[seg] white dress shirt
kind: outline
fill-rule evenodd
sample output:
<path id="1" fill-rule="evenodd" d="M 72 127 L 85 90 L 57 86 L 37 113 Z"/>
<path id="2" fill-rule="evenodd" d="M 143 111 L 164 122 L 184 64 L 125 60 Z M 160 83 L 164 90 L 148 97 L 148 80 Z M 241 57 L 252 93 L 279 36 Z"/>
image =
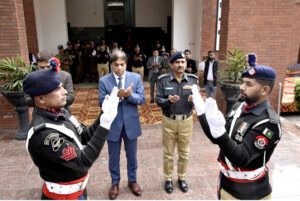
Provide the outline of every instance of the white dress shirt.
<path id="1" fill-rule="evenodd" d="M 122 77 L 121 81 L 122 83 L 122 87 L 120 88 L 124 88 L 125 86 L 125 79 L 126 75 L 125 77 L 126 73 L 126 70 L 123 75 L 121 77 Z M 118 87 L 119 82 L 119 78 L 118 80 L 119 76 L 117 75 L 113 72 L 113 74 L 115 78 L 117 85 Z"/>

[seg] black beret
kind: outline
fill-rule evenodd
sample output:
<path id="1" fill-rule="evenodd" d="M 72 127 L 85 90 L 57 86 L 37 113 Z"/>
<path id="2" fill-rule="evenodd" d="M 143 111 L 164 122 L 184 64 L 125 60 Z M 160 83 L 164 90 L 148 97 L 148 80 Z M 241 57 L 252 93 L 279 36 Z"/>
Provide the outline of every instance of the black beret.
<path id="1" fill-rule="evenodd" d="M 271 67 L 265 66 L 254 66 L 256 67 L 251 67 L 247 69 L 242 72 L 242 77 L 245 77 L 257 79 L 271 80 L 275 80 L 276 78 L 276 72 Z"/>
<path id="2" fill-rule="evenodd" d="M 23 81 L 23 91 L 28 94 L 33 96 L 37 96 L 47 94 L 53 91 L 58 88 L 61 82 L 61 77 L 59 71 L 60 67 L 59 69 L 60 64 L 57 58 L 53 58 L 49 61 L 51 68 L 47 68 L 43 70 L 41 70 L 35 71 L 26 76 L 26 77 Z"/>
<path id="3" fill-rule="evenodd" d="M 179 51 L 175 53 L 171 56 L 170 61 L 170 63 L 172 63 L 178 59 L 185 58 L 186 58 L 184 53 L 181 51 Z"/>
<path id="4" fill-rule="evenodd" d="M 62 45 L 58 45 L 58 49 L 63 49 L 63 46 Z"/>

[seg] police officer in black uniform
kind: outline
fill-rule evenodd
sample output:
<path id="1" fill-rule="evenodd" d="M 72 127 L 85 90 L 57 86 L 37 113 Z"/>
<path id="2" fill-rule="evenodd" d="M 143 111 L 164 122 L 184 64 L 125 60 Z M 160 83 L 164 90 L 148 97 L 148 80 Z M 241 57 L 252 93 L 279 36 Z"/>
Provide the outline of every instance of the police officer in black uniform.
<path id="1" fill-rule="evenodd" d="M 146 61 L 146 56 L 140 49 L 139 45 L 137 44 L 134 48 L 134 50 L 132 60 L 132 72 L 138 73 L 141 76 L 142 82 L 144 78 L 144 68 Z"/>
<path id="2" fill-rule="evenodd" d="M 251 54 L 248 58 L 252 57 L 249 68 L 242 73 L 244 83 L 240 86 L 242 103 L 237 103 L 224 119 L 223 115 L 218 109 L 216 102 L 212 98 L 208 98 L 204 103 L 197 89 L 193 88 L 193 100 L 200 123 L 205 133 L 209 139 L 220 147 L 220 151 L 218 160 L 221 170 L 219 181 L 219 187 L 218 191 L 219 199 L 270 199 L 272 190 L 269 181 L 269 172 L 266 164 L 269 160 L 281 137 L 281 132 L 280 119 L 271 107 L 269 103 L 269 96 L 274 86 L 276 75 L 275 71 L 271 68 L 267 66 L 255 66 L 255 55 Z"/>
<path id="3" fill-rule="evenodd" d="M 40 71 L 36 71 L 28 75 L 23 82 L 23 88 L 24 92 L 31 95 L 35 102 L 35 108 L 33 114 L 33 119 L 29 128 L 26 146 L 34 163 L 39 169 L 41 178 L 45 181 L 42 190 L 42 199 L 56 199 L 60 200 L 69 199 L 87 199 L 86 186 L 89 177 L 88 170 L 99 156 L 109 132 L 110 126 L 116 115 L 119 100 L 117 96 L 117 89 L 112 92 L 110 96 L 107 96 L 103 104 L 103 112 L 91 126 L 86 127 L 82 124 L 79 124 L 75 117 L 69 112 L 63 108 L 66 103 L 66 90 L 62 87 L 61 78 L 59 72 L 59 60 L 55 58 L 50 60 L 51 68 Z"/>
<path id="4" fill-rule="evenodd" d="M 188 186 L 185 180 L 189 154 L 189 144 L 191 139 L 193 128 L 193 111 L 192 94 L 191 89 L 194 84 L 198 84 L 198 80 L 195 75 L 184 72 L 187 64 L 184 53 L 180 51 L 170 57 L 170 62 L 173 72 L 159 76 L 157 89 L 156 100 L 157 104 L 162 108 L 163 113 L 162 126 L 164 154 L 164 170 L 165 190 L 168 194 L 173 192 L 173 182 L 172 184 L 173 171 L 174 149 L 177 143 L 178 157 L 177 169 L 178 177 L 178 183 L 182 192 L 188 192 Z"/>

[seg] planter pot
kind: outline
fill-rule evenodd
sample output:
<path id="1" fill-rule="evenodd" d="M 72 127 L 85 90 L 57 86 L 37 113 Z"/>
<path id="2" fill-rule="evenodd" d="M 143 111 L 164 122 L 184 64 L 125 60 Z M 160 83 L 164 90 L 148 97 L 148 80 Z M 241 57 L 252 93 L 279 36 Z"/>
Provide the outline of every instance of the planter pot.
<path id="1" fill-rule="evenodd" d="M 218 81 L 220 82 L 218 82 L 223 93 L 225 97 L 225 100 L 227 104 L 226 110 L 226 114 L 231 111 L 232 107 L 237 101 L 239 97 L 240 93 L 240 88 L 241 84 L 231 84 Z"/>
<path id="2" fill-rule="evenodd" d="M 22 91 L 3 91 L 2 89 L 2 93 L 5 98 L 12 104 L 13 104 L 18 115 L 19 125 L 19 127 L 15 137 L 16 140 L 26 140 L 29 126 L 28 116 L 27 111 L 28 111 L 28 107 L 25 102 L 24 96 L 24 92 Z"/>

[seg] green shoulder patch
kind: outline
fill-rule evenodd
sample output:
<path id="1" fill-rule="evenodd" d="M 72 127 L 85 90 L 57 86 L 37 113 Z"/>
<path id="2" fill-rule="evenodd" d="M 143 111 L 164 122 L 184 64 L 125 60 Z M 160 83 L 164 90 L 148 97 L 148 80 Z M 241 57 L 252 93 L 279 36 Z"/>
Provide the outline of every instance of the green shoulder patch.
<path id="1" fill-rule="evenodd" d="M 272 138 L 274 134 L 273 131 L 269 130 L 271 129 L 265 128 L 263 132 L 263 133 L 267 138 L 271 139 Z"/>

